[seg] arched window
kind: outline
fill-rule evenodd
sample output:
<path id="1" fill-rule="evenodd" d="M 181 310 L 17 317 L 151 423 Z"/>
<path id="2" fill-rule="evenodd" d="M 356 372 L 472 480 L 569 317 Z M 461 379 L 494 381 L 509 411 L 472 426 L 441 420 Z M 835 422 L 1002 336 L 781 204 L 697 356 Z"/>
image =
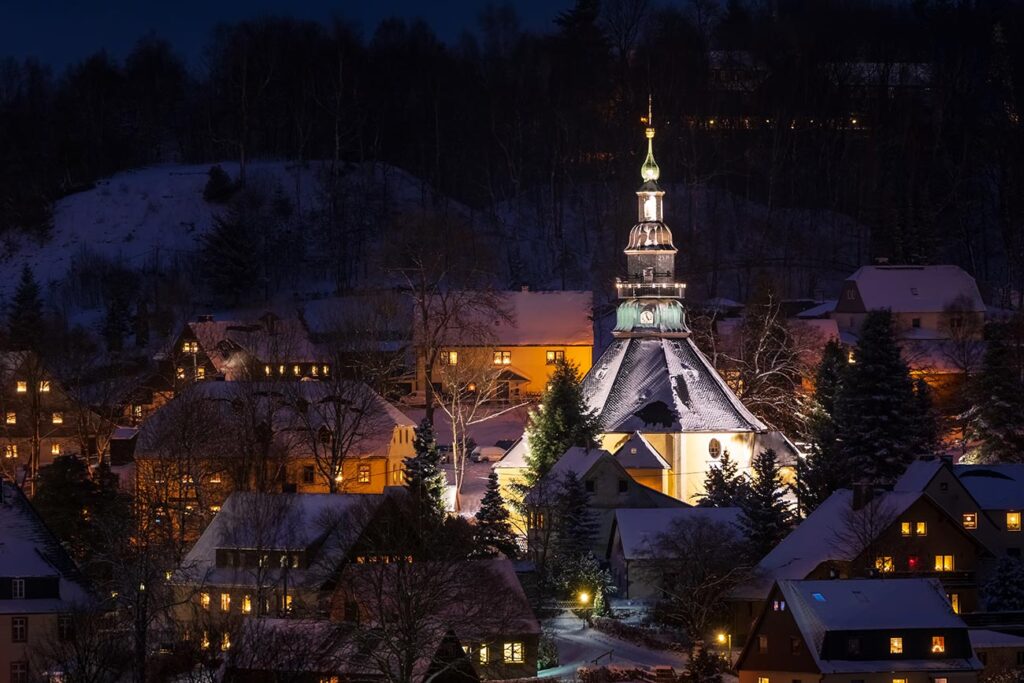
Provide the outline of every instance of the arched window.
<path id="1" fill-rule="evenodd" d="M 712 438 L 709 443 L 708 448 L 709 455 L 714 459 L 718 459 L 721 455 L 722 449 L 720 441 L 716 438 Z"/>

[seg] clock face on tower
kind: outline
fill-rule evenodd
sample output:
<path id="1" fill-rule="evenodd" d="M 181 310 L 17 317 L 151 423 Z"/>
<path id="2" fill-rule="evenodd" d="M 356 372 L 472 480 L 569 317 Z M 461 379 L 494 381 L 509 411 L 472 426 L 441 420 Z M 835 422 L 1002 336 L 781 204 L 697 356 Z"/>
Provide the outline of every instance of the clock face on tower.
<path id="1" fill-rule="evenodd" d="M 639 320 L 641 324 L 646 325 L 652 325 L 654 322 L 654 313 L 652 309 L 648 307 L 643 309 L 640 314 Z"/>

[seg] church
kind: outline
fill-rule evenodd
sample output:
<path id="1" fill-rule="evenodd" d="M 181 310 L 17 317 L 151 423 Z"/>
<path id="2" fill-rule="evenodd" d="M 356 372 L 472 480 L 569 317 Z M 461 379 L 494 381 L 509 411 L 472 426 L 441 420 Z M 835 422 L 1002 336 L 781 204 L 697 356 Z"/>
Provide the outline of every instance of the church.
<path id="1" fill-rule="evenodd" d="M 751 459 L 758 451 L 774 447 L 782 463 L 793 463 L 798 451 L 781 433 L 772 431 L 744 406 L 692 340 L 683 303 L 685 284 L 675 279 L 676 248 L 663 214 L 664 192 L 658 184 L 660 170 L 654 158 L 653 141 L 656 134 L 649 116 L 646 134 L 648 149 L 641 171 L 643 183 L 638 191 L 638 222 L 630 230 L 626 246 L 627 274 L 616 282 L 619 302 L 613 340 L 585 376 L 582 389 L 587 402 L 600 420 L 600 448 L 614 455 L 637 482 L 682 501 L 694 504 L 702 493 L 705 474 L 726 451 L 742 472 L 749 472 Z M 495 467 L 503 486 L 511 485 L 525 470 L 528 444 L 525 438 L 516 443 Z"/>

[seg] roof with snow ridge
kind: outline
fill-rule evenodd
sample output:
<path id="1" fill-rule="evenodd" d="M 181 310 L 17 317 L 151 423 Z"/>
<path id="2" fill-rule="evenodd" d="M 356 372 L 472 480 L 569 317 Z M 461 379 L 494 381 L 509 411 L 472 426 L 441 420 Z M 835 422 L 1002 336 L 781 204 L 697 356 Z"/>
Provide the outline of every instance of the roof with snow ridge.
<path id="1" fill-rule="evenodd" d="M 614 340 L 584 378 L 583 391 L 588 404 L 598 414 L 602 432 L 678 433 L 683 432 L 764 432 L 768 428 L 746 408 L 729 388 L 691 339 L 623 338 Z"/>

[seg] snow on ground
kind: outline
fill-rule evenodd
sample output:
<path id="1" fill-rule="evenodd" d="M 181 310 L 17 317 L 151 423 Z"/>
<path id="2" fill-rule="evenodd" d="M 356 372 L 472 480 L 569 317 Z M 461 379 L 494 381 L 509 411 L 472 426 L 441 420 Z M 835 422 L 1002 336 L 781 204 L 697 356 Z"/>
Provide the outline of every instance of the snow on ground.
<path id="1" fill-rule="evenodd" d="M 559 666 L 540 671 L 539 676 L 545 678 L 574 678 L 578 667 L 612 666 L 621 668 L 671 666 L 678 672 L 685 668 L 687 659 L 683 653 L 665 650 L 654 650 L 610 636 L 595 629 L 585 627 L 582 620 L 567 610 L 557 617 L 544 623 L 545 628 L 550 630 L 559 653 Z"/>

